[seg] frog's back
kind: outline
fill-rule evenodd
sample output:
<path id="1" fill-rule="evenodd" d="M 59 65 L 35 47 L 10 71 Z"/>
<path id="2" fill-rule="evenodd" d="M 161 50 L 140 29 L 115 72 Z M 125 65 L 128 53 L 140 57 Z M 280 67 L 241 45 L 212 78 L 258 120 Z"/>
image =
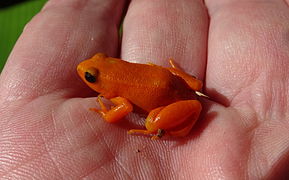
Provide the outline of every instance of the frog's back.
<path id="1" fill-rule="evenodd" d="M 157 107 L 167 105 L 181 99 L 190 99 L 194 98 L 194 93 L 189 87 L 184 80 L 179 77 L 174 75 L 169 71 L 161 66 L 154 65 L 131 63 L 117 59 L 111 58 L 110 61 L 112 62 L 116 61 L 118 63 L 113 63 L 114 65 L 110 66 L 110 70 L 106 76 L 110 82 L 109 85 L 114 87 L 108 87 L 108 89 L 113 89 L 115 94 L 118 96 L 124 97 L 137 106 L 146 111 L 149 111 Z"/>

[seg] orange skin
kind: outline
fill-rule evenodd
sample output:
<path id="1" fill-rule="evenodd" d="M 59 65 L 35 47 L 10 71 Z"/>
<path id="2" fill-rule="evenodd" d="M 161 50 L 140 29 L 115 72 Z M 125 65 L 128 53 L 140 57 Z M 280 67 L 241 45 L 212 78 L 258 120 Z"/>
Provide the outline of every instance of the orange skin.
<path id="1" fill-rule="evenodd" d="M 197 120 L 202 108 L 201 103 L 196 98 L 196 94 L 202 87 L 202 82 L 190 75 L 180 70 L 174 65 L 172 60 L 170 60 L 171 68 L 166 68 L 152 64 L 143 64 L 131 63 L 115 58 L 108 57 L 104 54 L 98 53 L 90 59 L 84 61 L 79 64 L 77 68 L 78 74 L 87 85 L 94 90 L 99 93 L 98 100 L 101 109 L 92 108 L 90 109 L 101 114 L 106 121 L 111 123 L 119 121 L 136 107 L 148 113 L 145 124 L 146 129 L 133 129 L 127 132 L 130 134 L 134 133 L 149 134 L 153 135 L 151 139 L 156 139 L 161 137 L 165 134 L 178 137 L 187 135 Z M 100 99 L 101 95 L 116 105 L 108 110 Z"/>

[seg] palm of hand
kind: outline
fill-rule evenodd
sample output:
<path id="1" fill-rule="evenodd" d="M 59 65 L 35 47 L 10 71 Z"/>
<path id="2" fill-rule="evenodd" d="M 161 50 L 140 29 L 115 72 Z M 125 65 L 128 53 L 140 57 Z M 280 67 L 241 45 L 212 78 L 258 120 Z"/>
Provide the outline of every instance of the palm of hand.
<path id="1" fill-rule="evenodd" d="M 57 2 L 51 1 L 46 7 L 26 28 L 9 59 L 0 79 L 1 121 L 0 147 L 1 177 L 66 178 L 70 177 L 127 178 L 165 179 L 170 178 L 200 178 L 226 177 L 232 179 L 237 177 L 246 178 L 274 177 L 285 172 L 288 161 L 289 134 L 288 99 L 289 92 L 288 57 L 288 25 L 289 12 L 288 7 L 284 2 L 264 3 L 229 3 L 225 5 L 214 2 L 207 1 L 210 17 L 210 25 L 208 41 L 208 19 L 206 10 L 201 3 L 185 1 L 176 3 L 147 2 L 145 5 L 137 1 L 131 2 L 124 24 L 124 36 L 122 42 L 121 55 L 123 59 L 134 60 L 144 63 L 148 60 L 160 60 L 155 64 L 165 64 L 168 57 L 174 57 L 185 70 L 201 78 L 205 78 L 206 84 L 205 90 L 216 102 L 203 100 L 204 113 L 188 137 L 180 139 L 153 141 L 148 138 L 127 135 L 126 130 L 136 126 L 129 123 L 139 123 L 139 116 L 133 114 L 118 125 L 107 124 L 98 115 L 88 111 L 89 107 L 95 107 L 95 98 L 76 98 L 80 96 L 88 96 L 91 92 L 77 77 L 75 67 L 79 61 L 97 52 L 105 52 L 112 56 L 117 56 L 117 26 L 123 5 L 122 1 L 110 0 L 100 4 L 91 1 L 74 3 L 69 1 Z"/>

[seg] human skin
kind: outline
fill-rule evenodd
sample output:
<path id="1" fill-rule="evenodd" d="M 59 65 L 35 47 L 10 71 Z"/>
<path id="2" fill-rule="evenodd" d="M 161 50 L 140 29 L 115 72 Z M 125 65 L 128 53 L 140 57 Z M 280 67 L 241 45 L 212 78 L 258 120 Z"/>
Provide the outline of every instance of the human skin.
<path id="1" fill-rule="evenodd" d="M 247 1 L 233 0 L 162 0 L 156 1 L 132 0 L 129 5 L 123 26 L 123 38 L 119 44 L 118 31 L 123 10 L 128 3 L 123 0 L 50 0 L 39 14 L 27 25 L 12 52 L 0 78 L 0 177 L 4 179 L 75 179 L 80 178 L 97 179 L 239 179 L 284 178 L 288 176 L 289 158 L 289 13 L 288 0 Z M 144 118 L 136 114 L 132 114 L 116 125 L 107 123 L 97 114 L 87 109 L 97 106 L 95 95 L 77 76 L 76 67 L 79 62 L 92 56 L 97 52 L 101 52 L 133 62 L 145 63 L 150 62 L 164 66 L 169 66 L 167 59 L 173 57 L 181 68 L 205 81 L 204 91 L 212 100 L 201 99 L 204 111 L 189 136 L 182 138 L 166 138 L 162 140 L 152 140 L 145 136 L 127 135 L 127 129 L 142 127 Z"/>

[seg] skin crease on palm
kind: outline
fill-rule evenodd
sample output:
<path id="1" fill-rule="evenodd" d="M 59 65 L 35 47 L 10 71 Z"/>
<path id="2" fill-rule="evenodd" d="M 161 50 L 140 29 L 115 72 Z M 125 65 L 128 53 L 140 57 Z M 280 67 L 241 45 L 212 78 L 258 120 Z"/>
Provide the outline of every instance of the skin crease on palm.
<path id="1" fill-rule="evenodd" d="M 288 0 L 181 0 L 133 0 L 129 2 L 122 0 L 50 0 L 43 9 L 25 28 L 10 56 L 0 78 L 0 179 L 72 179 L 76 178 L 99 179 L 253 179 L 288 177 L 289 168 L 289 46 L 289 4 Z M 199 120 L 188 136 L 184 138 L 166 138 L 162 140 L 152 140 L 146 136 L 128 135 L 127 130 L 143 126 L 145 118 L 133 113 L 117 124 L 108 124 L 96 113 L 89 111 L 90 107 L 98 106 L 95 100 L 96 93 L 91 90 L 81 81 L 76 72 L 76 65 L 81 61 L 92 56 L 97 52 L 104 52 L 113 57 L 118 57 L 133 62 L 145 63 L 150 62 L 164 66 L 169 66 L 167 59 L 171 57 L 187 72 L 205 81 L 204 91 L 212 100 L 201 100 L 204 109 Z M 118 29 L 125 6 L 128 6 L 123 26 L 123 37 L 121 43 L 118 38 Z"/>

